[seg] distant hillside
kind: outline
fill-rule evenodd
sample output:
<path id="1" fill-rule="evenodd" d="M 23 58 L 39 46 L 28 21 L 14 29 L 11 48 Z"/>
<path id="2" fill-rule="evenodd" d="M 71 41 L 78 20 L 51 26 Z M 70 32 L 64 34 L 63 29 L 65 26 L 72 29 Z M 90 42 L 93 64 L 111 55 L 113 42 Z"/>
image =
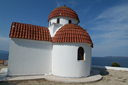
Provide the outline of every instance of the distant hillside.
<path id="1" fill-rule="evenodd" d="M 8 60 L 9 52 L 7 51 L 0 50 L 0 60 Z"/>
<path id="2" fill-rule="evenodd" d="M 104 56 L 107 57 L 128 57 L 128 56 Z"/>

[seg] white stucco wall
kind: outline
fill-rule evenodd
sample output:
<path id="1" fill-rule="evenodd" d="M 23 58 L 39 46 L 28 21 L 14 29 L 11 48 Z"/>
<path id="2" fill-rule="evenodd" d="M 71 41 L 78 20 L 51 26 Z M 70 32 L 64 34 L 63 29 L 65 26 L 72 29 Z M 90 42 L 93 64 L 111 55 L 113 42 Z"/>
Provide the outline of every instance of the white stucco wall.
<path id="1" fill-rule="evenodd" d="M 52 61 L 52 74 L 56 76 L 69 77 L 86 77 L 90 75 L 91 63 L 91 49 L 90 44 L 84 43 L 53 43 Z M 85 60 L 77 60 L 78 54 L 78 49 L 79 47 L 83 47 L 84 49 L 84 54 Z"/>
<path id="2" fill-rule="evenodd" d="M 52 60 L 51 62 L 52 52 L 52 43 L 50 42 L 44 41 L 40 41 L 24 39 L 19 39 L 13 38 L 11 39 L 9 55 L 8 68 L 8 74 L 9 76 L 24 75 L 30 75 L 45 74 L 50 72 L 51 70 L 51 64 Z"/>
<path id="3" fill-rule="evenodd" d="M 63 25 L 64 24 L 51 23 L 53 24 L 48 27 L 51 37 L 54 37 L 56 33 Z"/>
<path id="4" fill-rule="evenodd" d="M 78 24 L 78 20 L 77 20 L 73 18 L 68 17 L 64 17 L 60 16 L 62 17 L 56 17 L 50 19 L 49 22 L 49 27 L 48 27 L 51 37 L 55 37 L 54 36 L 59 29 L 64 25 L 69 23 L 69 20 L 71 20 L 73 24 Z M 60 20 L 60 21 L 59 25 L 57 22 L 57 18 L 61 19 Z M 50 24 L 51 22 L 51 26 Z"/>
<path id="5" fill-rule="evenodd" d="M 49 27 L 50 25 L 50 21 L 52 25 L 52 23 L 57 23 L 57 18 L 61 19 L 60 20 L 60 23 L 58 24 L 63 24 L 64 25 L 69 23 L 69 20 L 71 20 L 73 24 L 78 24 L 78 20 L 77 20 L 73 18 L 68 17 L 64 17 L 60 16 L 62 17 L 55 17 L 50 19 L 49 22 Z"/>

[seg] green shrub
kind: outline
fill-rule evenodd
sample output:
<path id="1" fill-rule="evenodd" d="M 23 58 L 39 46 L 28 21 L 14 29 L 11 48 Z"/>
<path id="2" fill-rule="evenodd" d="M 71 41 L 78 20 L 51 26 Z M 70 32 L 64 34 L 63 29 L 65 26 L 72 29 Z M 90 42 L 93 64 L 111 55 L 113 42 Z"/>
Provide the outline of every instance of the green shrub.
<path id="1" fill-rule="evenodd" d="M 120 65 L 116 62 L 114 62 L 110 65 L 113 67 L 120 67 Z"/>

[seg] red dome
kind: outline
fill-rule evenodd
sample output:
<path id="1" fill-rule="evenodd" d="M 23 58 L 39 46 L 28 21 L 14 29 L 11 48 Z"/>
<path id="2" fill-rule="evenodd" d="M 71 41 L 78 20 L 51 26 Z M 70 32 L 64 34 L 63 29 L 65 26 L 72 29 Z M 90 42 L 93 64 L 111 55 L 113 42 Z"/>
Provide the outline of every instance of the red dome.
<path id="1" fill-rule="evenodd" d="M 60 6 L 62 7 L 55 8 L 50 14 L 48 20 L 48 22 L 51 18 L 56 17 L 62 16 L 69 17 L 73 18 L 79 21 L 79 20 L 78 16 L 76 12 L 70 8 L 65 6 Z"/>
<path id="2" fill-rule="evenodd" d="M 91 44 L 91 47 L 93 47 L 93 44 L 91 39 L 89 35 L 86 31 L 86 30 L 83 29 L 83 28 L 76 24 L 67 24 L 63 26 L 56 32 L 56 33 L 54 37 L 52 42 L 54 43 L 55 42 L 59 43 L 68 42 L 82 42 Z"/>

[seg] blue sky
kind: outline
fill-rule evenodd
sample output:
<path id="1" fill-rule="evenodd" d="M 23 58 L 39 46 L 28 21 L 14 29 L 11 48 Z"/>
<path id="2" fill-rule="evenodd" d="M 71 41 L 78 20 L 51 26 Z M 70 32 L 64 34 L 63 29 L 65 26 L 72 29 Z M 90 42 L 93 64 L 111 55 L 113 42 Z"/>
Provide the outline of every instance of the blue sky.
<path id="1" fill-rule="evenodd" d="M 0 50 L 9 51 L 9 47 L 10 43 L 9 33 L 12 21 L 13 22 L 17 22 L 30 24 L 37 25 L 41 26 L 48 27 L 48 17 L 51 11 L 56 8 L 65 4 L 68 7 L 72 8 L 78 14 L 80 21 L 79 25 L 85 29 L 87 29 L 87 31 L 91 37 L 94 44 L 94 48 L 92 50 L 92 56 L 128 56 L 128 0 L 0 0 Z"/>

